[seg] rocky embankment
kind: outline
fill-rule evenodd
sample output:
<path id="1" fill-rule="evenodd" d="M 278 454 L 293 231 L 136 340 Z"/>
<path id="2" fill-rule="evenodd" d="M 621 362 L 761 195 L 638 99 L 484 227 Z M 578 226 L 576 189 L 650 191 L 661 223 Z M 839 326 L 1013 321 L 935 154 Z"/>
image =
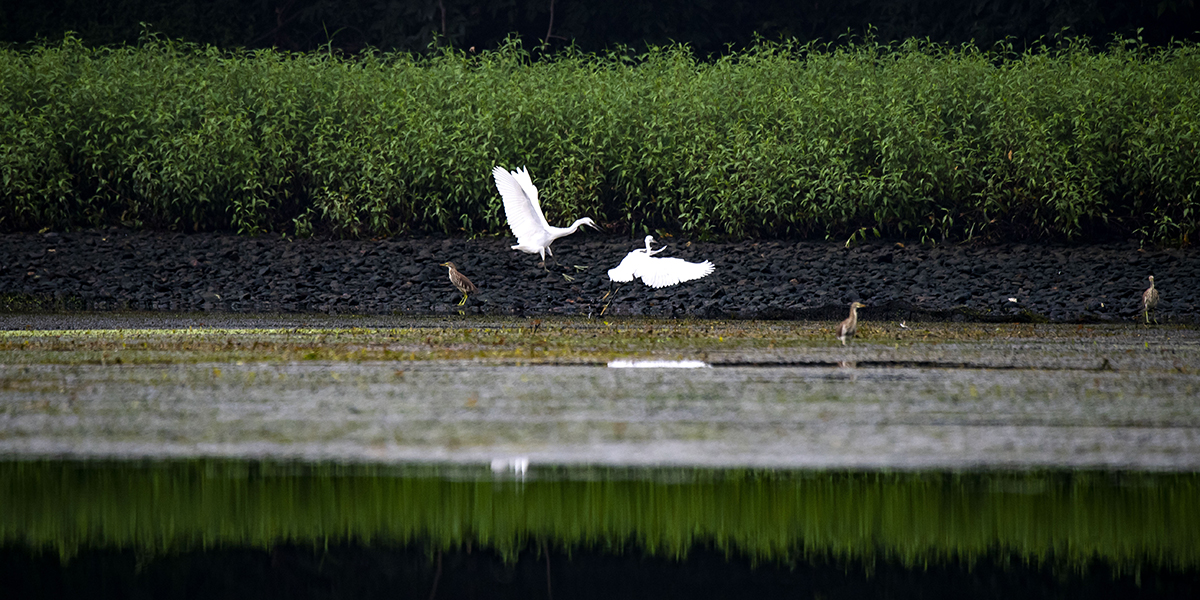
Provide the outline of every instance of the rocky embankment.
<path id="1" fill-rule="evenodd" d="M 952 246 L 871 241 L 849 248 L 837 243 L 774 241 L 713 243 L 667 238 L 668 250 L 659 255 L 714 262 L 717 272 L 703 279 L 655 291 L 638 281 L 615 286 L 606 274 L 642 241 L 584 232 L 554 242 L 555 258 L 542 269 L 539 257 L 510 250 L 513 238 L 398 237 L 378 240 L 284 239 L 277 237 L 104 230 L 63 233 L 0 234 L 0 309 L 9 312 L 31 310 L 95 310 L 285 312 L 421 315 L 447 314 L 548 315 L 634 315 L 714 318 L 841 319 L 849 302 L 860 300 L 870 307 L 859 312 L 864 320 L 902 319 L 919 320 L 1097 322 L 1141 319 L 1140 296 L 1152 274 L 1163 296 L 1155 315 L 1160 323 L 1196 323 L 1200 318 L 1200 249 L 1140 249 L 1137 244 Z M 452 260 L 479 288 L 464 307 L 440 263 Z"/>

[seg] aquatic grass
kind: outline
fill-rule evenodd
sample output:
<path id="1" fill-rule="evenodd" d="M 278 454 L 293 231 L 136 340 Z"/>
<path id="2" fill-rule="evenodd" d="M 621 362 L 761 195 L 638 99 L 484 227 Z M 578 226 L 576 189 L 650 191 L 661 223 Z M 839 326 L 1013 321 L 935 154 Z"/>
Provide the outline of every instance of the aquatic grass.
<path id="1" fill-rule="evenodd" d="M 530 481 L 495 478 L 486 467 L 395 467 L 364 465 L 308 465 L 199 460 L 183 462 L 115 463 L 41 461 L 0 463 L 0 542 L 59 552 L 65 559 L 90 547 L 134 549 L 152 554 L 218 547 L 269 547 L 286 543 L 318 546 L 329 543 L 425 544 L 445 550 L 471 544 L 494 549 L 511 560 L 523 549 L 543 542 L 562 549 L 599 548 L 618 553 L 633 547 L 648 554 L 683 559 L 695 547 L 706 546 L 761 561 L 789 562 L 817 558 L 870 561 L 882 556 L 911 565 L 1009 554 L 1031 563 L 1078 569 L 1099 560 L 1129 571 L 1144 566 L 1194 570 L 1200 563 L 1200 553 L 1193 541 L 1200 528 L 1196 475 L 1083 472 L 960 473 L 783 472 L 592 468 L 535 470 Z"/>
<path id="2" fill-rule="evenodd" d="M 816 325 L 794 325 L 787 340 L 777 339 L 778 331 L 722 322 L 670 323 L 651 319 L 619 320 L 581 325 L 566 319 L 547 319 L 544 324 L 519 320 L 467 323 L 466 327 L 330 328 L 281 328 L 259 329 L 229 328 L 66 330 L 0 330 L 0 360 L 8 364 L 172 364 L 205 362 L 376 361 L 473 360 L 487 362 L 603 363 L 614 358 L 650 354 L 672 358 L 693 357 L 711 348 L 735 349 L 809 343 L 826 337 L 824 329 Z"/>
<path id="3" fill-rule="evenodd" d="M 637 318 L 585 321 L 567 318 L 521 319 L 466 319 L 448 324 L 440 320 L 433 326 L 365 327 L 296 327 L 250 328 L 226 327 L 95 329 L 0 329 L 0 364 L 178 364 L 248 362 L 332 361 L 337 362 L 461 360 L 503 363 L 590 364 L 631 357 L 708 360 L 709 355 L 735 361 L 748 357 L 789 360 L 846 360 L 823 355 L 835 345 L 832 322 L 683 321 Z M 1049 347 L 1043 352 L 1057 356 L 1065 351 L 1054 343 L 1087 340 L 1104 344 L 1086 351 L 1091 357 L 1135 368 L 1123 357 L 1126 350 L 1153 341 L 1156 348 L 1164 341 L 1159 336 L 1190 338 L 1186 328 L 1162 329 L 1147 340 L 1148 332 L 1129 326 L 1074 326 L 1018 324 L 987 325 L 911 324 L 906 330 L 885 322 L 864 325 L 857 344 L 875 360 L 892 360 L 892 350 L 903 347 L 907 355 L 933 360 L 939 344 L 977 344 L 981 342 L 1034 340 Z M 1196 360 L 1195 352 L 1173 349 L 1175 369 L 1188 369 Z M 938 358 L 953 363 L 964 359 L 961 355 Z"/>
<path id="4" fill-rule="evenodd" d="M 942 46 L 916 40 L 890 45 L 861 41 L 835 46 L 765 43 L 712 60 L 700 60 L 683 45 L 589 55 L 571 50 L 537 60 L 515 40 L 479 54 L 450 49 L 425 55 L 367 52 L 349 59 L 324 52 L 226 51 L 150 37 L 137 47 L 89 48 L 74 37 L 22 51 L 0 48 L 0 229 L 31 230 L 107 226 L 373 237 L 412 231 L 481 235 L 506 233 L 502 208 L 489 175 L 493 165 L 528 166 L 542 191 L 543 208 L 553 223 L 588 214 L 617 232 L 683 232 L 696 237 L 797 236 L 851 239 L 881 234 L 950 241 L 976 237 L 1073 238 L 1095 235 L 1133 235 L 1150 242 L 1185 243 L 1195 235 L 1200 170 L 1200 53 L 1193 43 L 1154 49 L 1124 38 L 1099 51 L 1078 40 L 1058 39 L 1019 53 L 1002 44 L 990 49 Z"/>

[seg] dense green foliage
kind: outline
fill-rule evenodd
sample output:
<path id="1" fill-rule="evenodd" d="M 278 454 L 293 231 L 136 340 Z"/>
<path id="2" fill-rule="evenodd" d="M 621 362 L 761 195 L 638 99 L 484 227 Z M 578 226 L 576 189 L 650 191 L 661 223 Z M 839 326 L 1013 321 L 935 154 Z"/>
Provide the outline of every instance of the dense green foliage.
<path id="1" fill-rule="evenodd" d="M 0 462 L 0 542 L 55 550 L 68 557 L 87 547 L 131 548 L 152 554 L 210 547 L 267 547 L 282 543 L 319 545 L 347 541 L 388 544 L 424 542 L 441 549 L 474 544 L 512 556 L 536 540 L 564 549 L 597 548 L 618 552 L 630 544 L 650 554 L 682 557 L 699 544 L 760 560 L 781 561 L 826 557 L 870 561 L 884 556 L 912 565 L 954 559 L 974 560 L 993 553 L 1076 568 L 1100 559 L 1125 570 L 1146 566 L 1193 569 L 1200 563 L 1197 475 L 1191 474 L 1111 474 L 1092 472 L 966 474 L 713 471 L 686 469 L 535 469 L 543 478 L 525 482 L 493 478 L 487 467 L 393 467 L 362 465 L 299 465 L 202 460 L 156 463 Z"/>
<path id="2" fill-rule="evenodd" d="M 430 56 L 368 53 L 349 60 L 324 53 L 235 53 L 156 40 L 131 48 L 89 49 L 70 37 L 60 44 L 26 51 L 0 50 L 0 229 L 22 230 L 119 224 L 188 230 L 215 229 L 377 236 L 409 231 L 505 233 L 503 212 L 489 174 L 493 165 L 530 167 L 551 223 L 588 215 L 618 231 L 669 230 L 697 236 L 850 236 L 868 234 L 958 239 L 986 234 L 1065 238 L 1118 232 L 1160 242 L 1186 242 L 1195 232 L 1200 179 L 1200 47 L 1189 43 L 1156 50 L 1123 41 L 1100 53 L 1074 41 L 1023 53 L 945 47 L 913 41 L 895 47 L 864 43 L 835 48 L 766 44 L 707 63 L 681 47 L 655 48 L 642 55 L 562 53 L 536 62 L 516 42 L 476 55 L 451 50 Z"/>

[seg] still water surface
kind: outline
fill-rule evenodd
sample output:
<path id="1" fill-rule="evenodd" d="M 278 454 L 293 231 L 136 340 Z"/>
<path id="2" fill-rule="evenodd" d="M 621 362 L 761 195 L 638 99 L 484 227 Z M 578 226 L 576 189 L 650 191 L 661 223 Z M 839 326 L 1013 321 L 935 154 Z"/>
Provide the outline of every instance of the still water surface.
<path id="1" fill-rule="evenodd" d="M 311 362 L 282 364 L 78 365 L 1 365 L 0 453 L 23 457 L 120 458 L 215 457 L 354 462 L 486 464 L 497 458 L 527 457 L 533 465 L 677 466 L 743 468 L 1080 468 L 1197 470 L 1200 457 L 1200 375 L 1135 371 L 731 366 L 705 369 L 615 369 L 602 366 L 502 366 L 436 362 L 396 363 Z"/>
<path id="2" fill-rule="evenodd" d="M 843 347 L 819 341 L 666 349 L 639 325 L 632 341 L 658 348 L 626 356 L 629 360 L 703 359 L 700 368 L 612 368 L 597 355 L 574 354 L 587 330 L 567 331 L 562 342 L 570 351 L 543 365 L 529 359 L 546 333 L 527 327 L 437 342 L 430 334 L 342 328 L 295 349 L 294 330 L 7 330 L 0 350 L 0 578 L 21 597 L 1193 597 L 1200 595 L 1200 339 L 1192 332 L 1115 328 L 1099 336 L 1072 339 L 1070 328 L 1031 329 L 1028 336 Z M 361 360 L 367 355 L 415 356 L 409 336 L 439 352 L 481 352 L 493 340 L 531 336 L 528 345 L 487 360 Z M 194 358 L 199 352 L 247 351 L 254 360 Z M 763 324 L 763 340 L 777 340 L 789 324 Z M 715 334 L 718 341 L 758 325 L 739 323 Z M 336 354 L 359 358 L 326 361 L 327 339 L 337 340 Z M 283 359 L 256 352 L 261 343 L 288 352 Z"/>
<path id="3" fill-rule="evenodd" d="M 491 570 L 473 575 L 483 583 L 505 581 L 491 571 L 513 573 L 551 559 L 562 569 L 597 569 L 631 555 L 656 574 L 625 570 L 656 581 L 721 555 L 728 577 L 748 573 L 767 580 L 801 568 L 817 578 L 836 572 L 875 586 L 887 581 L 876 570 L 921 578 L 946 569 L 969 590 L 983 573 L 1011 584 L 1052 574 L 1055 593 L 1084 590 L 1098 579 L 1171 598 L 1194 587 L 1200 564 L 1200 477 L 1194 474 L 1069 471 L 959 473 L 781 471 L 685 469 L 532 468 L 521 478 L 482 467 L 398 467 L 205 460 L 130 462 L 39 461 L 0 462 L 0 542 L 9 558 L 40 572 L 86 577 L 71 570 L 107 559 L 136 573 L 219 560 L 256 562 L 243 556 L 301 555 L 333 559 L 377 550 L 413 568 L 404 586 L 430 586 L 443 555 L 458 561 L 485 560 Z M 528 575 L 524 584 L 541 595 L 542 579 Z"/>

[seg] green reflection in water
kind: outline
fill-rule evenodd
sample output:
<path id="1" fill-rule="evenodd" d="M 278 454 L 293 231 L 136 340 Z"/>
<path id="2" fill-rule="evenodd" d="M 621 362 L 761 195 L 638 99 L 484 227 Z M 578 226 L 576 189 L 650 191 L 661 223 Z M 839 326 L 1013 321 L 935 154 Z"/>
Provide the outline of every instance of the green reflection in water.
<path id="1" fill-rule="evenodd" d="M 762 560 L 786 561 L 819 556 L 866 560 L 885 557 L 915 565 L 956 557 L 971 560 L 997 551 L 1029 561 L 1079 566 L 1097 558 L 1124 567 L 1195 568 L 1200 553 L 1200 475 L 1083 472 L 989 473 L 768 472 L 756 471 L 588 469 L 533 470 L 530 480 L 495 479 L 487 468 L 386 467 L 363 465 L 309 465 L 202 460 L 140 463 L 32 461 L 0 463 L 0 544 L 19 544 L 72 556 L 82 547 L 119 547 L 154 553 L 217 547 L 266 547 L 285 542 L 318 545 L 345 541 L 372 544 L 430 543 L 434 547 L 487 546 L 511 557 L 530 544 L 546 542 L 564 549 L 585 547 L 620 551 L 633 543 L 651 554 L 682 557 L 699 543 Z"/>

